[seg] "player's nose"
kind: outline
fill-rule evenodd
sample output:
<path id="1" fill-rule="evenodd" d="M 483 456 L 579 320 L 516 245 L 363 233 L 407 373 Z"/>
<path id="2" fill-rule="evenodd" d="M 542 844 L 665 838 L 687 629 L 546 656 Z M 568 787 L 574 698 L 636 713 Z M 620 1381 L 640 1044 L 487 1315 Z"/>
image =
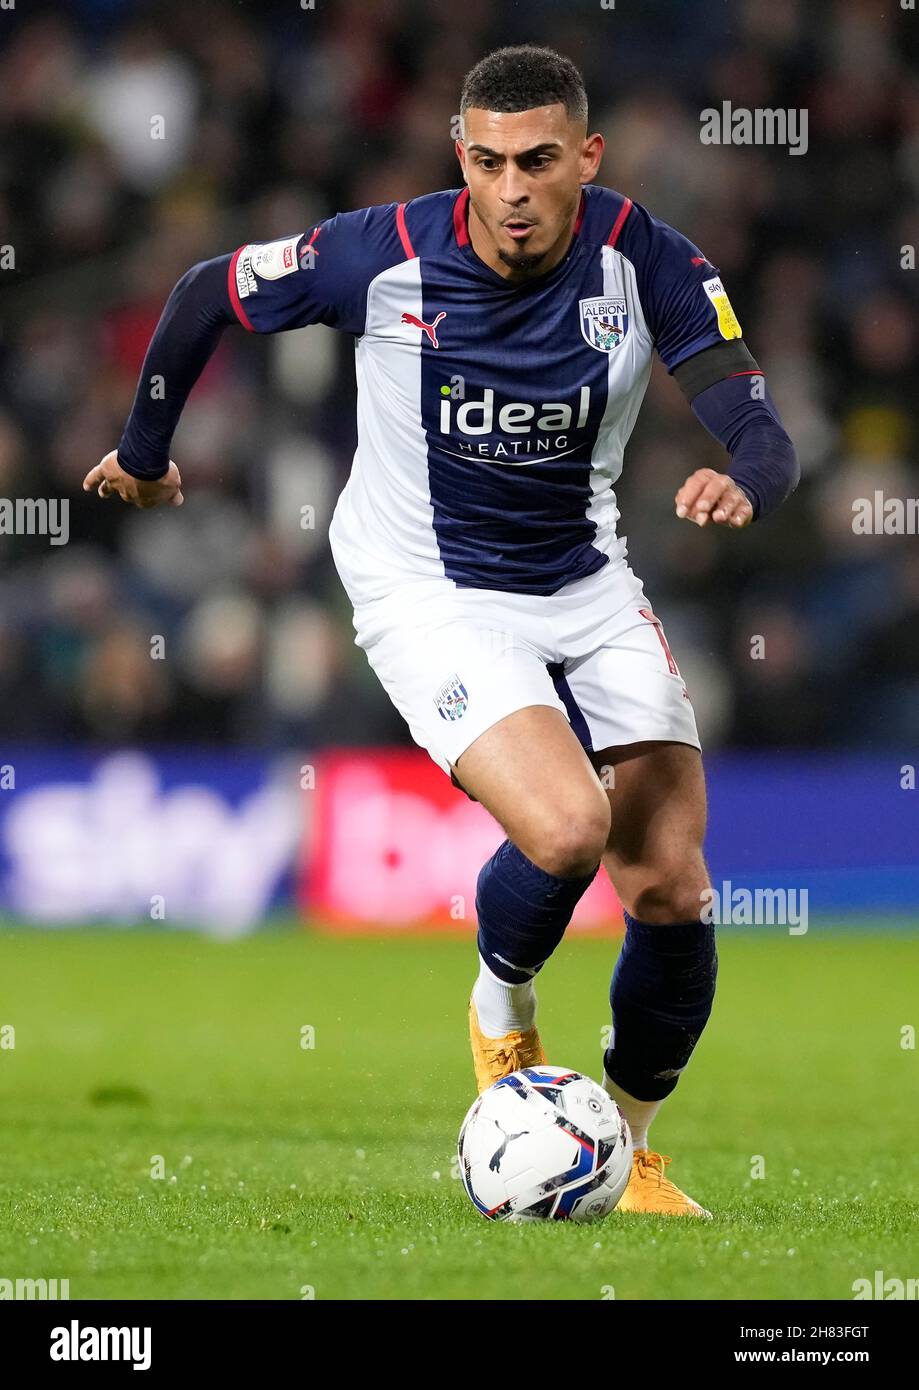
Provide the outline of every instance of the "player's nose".
<path id="1" fill-rule="evenodd" d="M 505 215 L 524 210 L 528 197 L 524 174 L 520 171 L 512 168 L 506 168 L 499 186 L 499 195 L 505 207 Z"/>

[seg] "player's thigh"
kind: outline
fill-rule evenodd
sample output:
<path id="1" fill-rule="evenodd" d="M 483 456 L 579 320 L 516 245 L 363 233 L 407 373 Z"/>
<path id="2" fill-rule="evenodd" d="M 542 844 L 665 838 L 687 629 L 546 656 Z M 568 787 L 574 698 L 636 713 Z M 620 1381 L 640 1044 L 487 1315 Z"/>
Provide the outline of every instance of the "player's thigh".
<path id="1" fill-rule="evenodd" d="M 479 736 L 458 759 L 454 770 L 459 781 L 501 824 L 510 839 L 542 869 L 562 877 L 576 877 L 596 867 L 608 840 L 610 819 L 607 799 L 589 760 L 565 714 L 547 704 L 535 704 L 508 715 Z"/>
<path id="2" fill-rule="evenodd" d="M 589 755 L 608 796 L 612 821 L 606 849 L 612 860 L 623 866 L 683 856 L 690 850 L 701 850 L 706 830 L 707 802 L 701 751 L 693 746 L 675 742 L 648 741 L 596 751 Z"/>
<path id="3" fill-rule="evenodd" d="M 604 641 L 584 655 L 567 662 L 558 689 L 588 741 L 591 759 L 610 800 L 611 827 L 607 850 L 624 864 L 652 857 L 659 864 L 664 857 L 684 861 L 692 846 L 701 847 L 705 824 L 705 789 L 695 718 L 686 687 L 662 629 L 643 594 L 621 608 L 604 630 Z"/>

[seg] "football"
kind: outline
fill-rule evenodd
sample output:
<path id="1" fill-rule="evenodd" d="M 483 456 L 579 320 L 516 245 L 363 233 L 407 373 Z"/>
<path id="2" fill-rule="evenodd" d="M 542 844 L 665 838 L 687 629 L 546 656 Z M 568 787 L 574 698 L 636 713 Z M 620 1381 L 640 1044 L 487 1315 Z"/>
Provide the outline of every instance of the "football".
<path id="1" fill-rule="evenodd" d="M 463 1122 L 458 1141 L 459 1169 L 466 1192 L 479 1211 L 490 1220 L 549 1220 L 596 1221 L 607 1215 L 618 1203 L 628 1181 L 632 1163 L 632 1142 L 627 1123 L 612 1098 L 588 1076 L 559 1066 L 526 1067 L 500 1080 L 475 1099 Z"/>

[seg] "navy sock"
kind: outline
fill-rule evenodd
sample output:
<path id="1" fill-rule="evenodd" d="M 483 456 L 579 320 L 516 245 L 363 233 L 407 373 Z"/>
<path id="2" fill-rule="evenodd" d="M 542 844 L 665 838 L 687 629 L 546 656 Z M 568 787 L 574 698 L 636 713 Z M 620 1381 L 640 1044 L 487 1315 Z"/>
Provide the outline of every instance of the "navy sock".
<path id="1" fill-rule="evenodd" d="M 696 920 L 683 924 L 653 925 L 637 921 L 625 912 L 626 935 L 611 981 L 610 998 L 613 1022 L 612 1046 L 605 1052 L 604 1065 L 609 1078 L 635 1099 L 646 1101 L 661 1100 L 673 1091 L 711 1014 L 717 971 L 717 955 L 713 924 Z"/>
<path id="2" fill-rule="evenodd" d="M 508 984 L 523 983 L 534 976 L 559 944 L 577 903 L 595 876 L 596 868 L 588 875 L 574 879 L 559 878 L 535 865 L 510 840 L 505 840 L 479 873 L 477 884 L 478 951 L 492 972 Z"/>

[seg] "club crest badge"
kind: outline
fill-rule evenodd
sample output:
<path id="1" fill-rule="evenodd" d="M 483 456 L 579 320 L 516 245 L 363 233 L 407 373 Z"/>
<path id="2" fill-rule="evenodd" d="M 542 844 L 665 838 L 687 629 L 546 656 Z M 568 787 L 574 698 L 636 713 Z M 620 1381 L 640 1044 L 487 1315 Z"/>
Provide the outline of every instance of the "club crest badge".
<path id="1" fill-rule="evenodd" d="M 581 333 L 588 344 L 599 351 L 609 353 L 621 345 L 628 331 L 629 319 L 626 300 L 622 298 L 595 297 L 580 300 L 579 307 Z"/>
<path id="2" fill-rule="evenodd" d="M 461 718 L 468 708 L 468 693 L 458 676 L 454 675 L 440 689 L 435 698 L 435 704 L 442 718 L 449 721 L 455 721 Z"/>

